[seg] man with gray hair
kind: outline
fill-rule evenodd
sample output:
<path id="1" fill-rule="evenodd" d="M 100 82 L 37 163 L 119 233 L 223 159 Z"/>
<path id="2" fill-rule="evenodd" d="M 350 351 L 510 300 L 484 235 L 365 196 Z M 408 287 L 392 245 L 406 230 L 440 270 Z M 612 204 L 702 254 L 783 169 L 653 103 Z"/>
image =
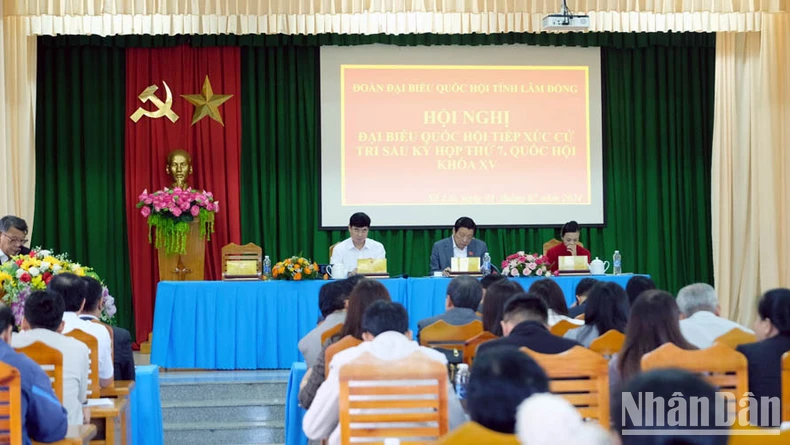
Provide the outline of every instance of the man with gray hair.
<path id="1" fill-rule="evenodd" d="M 482 286 L 478 280 L 469 276 L 462 276 L 452 279 L 448 286 L 446 300 L 445 304 L 446 312 L 436 316 L 418 321 L 418 331 L 437 321 L 442 320 L 449 324 L 460 326 L 481 318 L 475 313 L 482 298 L 483 291 Z"/>
<path id="2" fill-rule="evenodd" d="M 712 286 L 704 283 L 696 283 L 683 287 L 678 293 L 676 301 L 679 307 L 681 314 L 680 329 L 686 340 L 701 349 L 707 348 L 713 345 L 715 339 L 733 329 L 737 328 L 749 333 L 753 333 L 753 331 L 734 322 L 719 316 L 720 308 L 715 290 Z"/>
<path id="3" fill-rule="evenodd" d="M 30 254 L 30 249 L 24 246 L 27 242 L 28 226 L 24 219 L 11 215 L 0 218 L 0 264 L 7 262 L 11 257 L 21 254 Z"/>

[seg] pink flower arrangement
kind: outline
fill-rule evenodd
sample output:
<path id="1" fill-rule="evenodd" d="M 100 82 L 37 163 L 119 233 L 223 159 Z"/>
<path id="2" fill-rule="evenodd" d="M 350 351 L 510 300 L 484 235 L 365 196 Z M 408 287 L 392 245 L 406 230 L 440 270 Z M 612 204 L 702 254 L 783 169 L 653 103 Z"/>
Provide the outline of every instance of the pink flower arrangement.
<path id="1" fill-rule="evenodd" d="M 201 236 L 210 241 L 210 235 L 214 230 L 215 215 L 219 210 L 219 201 L 215 201 L 211 192 L 188 189 L 175 188 L 171 189 L 166 188 L 150 194 L 145 190 L 139 196 L 139 201 L 137 205 L 143 217 L 147 219 L 149 227 L 149 242 L 151 238 L 151 229 L 156 228 L 156 247 L 160 249 L 164 248 L 167 254 L 185 254 L 186 237 L 189 230 L 188 224 L 196 220 L 199 222 Z"/>
<path id="2" fill-rule="evenodd" d="M 502 268 L 501 275 L 516 277 L 527 277 L 531 276 L 544 277 L 551 277 L 550 266 L 550 262 L 545 256 L 534 253 L 525 253 L 523 250 L 507 256 L 501 263 Z"/>

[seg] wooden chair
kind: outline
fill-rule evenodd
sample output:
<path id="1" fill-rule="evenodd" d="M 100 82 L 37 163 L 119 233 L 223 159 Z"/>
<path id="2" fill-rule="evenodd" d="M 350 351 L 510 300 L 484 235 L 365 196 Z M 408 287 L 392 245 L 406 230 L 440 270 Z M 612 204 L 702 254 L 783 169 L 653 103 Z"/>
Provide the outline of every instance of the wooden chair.
<path id="1" fill-rule="evenodd" d="M 481 320 L 475 320 L 467 324 L 458 326 L 449 324 L 442 320 L 439 320 L 422 329 L 419 334 L 420 345 L 424 346 L 444 349 L 453 353 L 456 358 L 463 354 L 466 341 L 483 332 L 483 326 Z"/>
<path id="2" fill-rule="evenodd" d="M 734 396 L 733 403 L 742 397 L 748 390 L 748 362 L 744 355 L 725 345 L 716 343 L 709 348 L 698 350 L 685 350 L 671 343 L 667 343 L 641 357 L 641 365 L 642 371 L 663 368 L 677 368 L 698 373 L 721 392 L 728 392 Z"/>
<path id="3" fill-rule="evenodd" d="M 755 335 L 738 328 L 734 328 L 726 333 L 716 338 L 715 342 L 728 346 L 734 349 L 738 346 L 742 344 L 754 343 L 758 340 Z"/>
<path id="4" fill-rule="evenodd" d="M 343 338 L 337 342 L 331 345 L 326 349 L 325 354 L 325 376 L 328 376 L 329 372 L 330 366 L 331 361 L 335 354 L 349 348 L 357 346 L 363 341 L 356 338 L 351 335 L 348 335 Z"/>
<path id="5" fill-rule="evenodd" d="M 16 368 L 1 362 L 0 363 L 0 443 L 15 445 L 22 445 L 22 417 L 21 408 L 22 404 L 21 391 L 21 376 Z"/>
<path id="6" fill-rule="evenodd" d="M 732 428 L 735 430 L 746 430 L 750 433 L 741 433 L 739 434 L 734 431 L 731 432 L 728 445 L 786 445 L 790 443 L 790 429 L 784 430 L 775 435 L 771 435 L 766 433 L 760 434 L 760 428 L 751 426 L 747 427 L 738 426 L 737 422 Z"/>
<path id="7" fill-rule="evenodd" d="M 555 238 L 552 238 L 552 239 L 548 241 L 543 244 L 543 255 L 546 255 L 549 250 L 559 245 L 563 242 Z M 584 247 L 582 243 L 577 241 L 577 245 L 581 247 Z"/>
<path id="8" fill-rule="evenodd" d="M 97 432 L 96 426 L 91 424 L 92 425 L 69 425 L 65 439 L 53 443 L 45 444 L 47 445 L 88 445 L 92 439 L 96 436 Z M 32 441 L 32 445 L 46 445 L 40 442 Z"/>
<path id="9" fill-rule="evenodd" d="M 115 380 L 109 387 L 100 388 L 100 396 L 106 398 L 128 397 L 135 385 L 135 381 L 129 381 Z M 111 353 L 114 362 L 114 332 L 113 327 L 98 320 L 95 319 L 91 322 L 104 326 L 107 330 L 110 336 Z"/>
<path id="10" fill-rule="evenodd" d="M 234 243 L 231 243 L 221 248 L 222 262 L 222 277 L 223 281 L 248 281 L 261 279 L 262 275 L 262 267 L 263 257 L 261 247 L 251 243 L 242 246 Z"/>
<path id="11" fill-rule="evenodd" d="M 589 349 L 604 356 L 604 357 L 609 358 L 613 355 L 621 350 L 624 344 L 625 339 L 625 335 L 617 330 L 611 329 L 598 337 L 591 342 Z"/>
<path id="12" fill-rule="evenodd" d="M 782 357 L 781 368 L 781 379 L 782 409 L 782 421 L 786 422 L 790 421 L 790 352 L 785 352 Z"/>
<path id="13" fill-rule="evenodd" d="M 498 337 L 492 333 L 487 331 L 483 331 L 465 342 L 463 352 L 464 363 L 468 364 L 470 368 L 476 355 L 477 349 L 480 345 L 486 342 L 497 339 Z"/>
<path id="14" fill-rule="evenodd" d="M 575 317 L 576 320 L 585 320 L 585 314 L 583 313 Z"/>
<path id="15" fill-rule="evenodd" d="M 582 325 L 575 324 L 565 319 L 563 319 L 550 328 L 550 331 L 553 335 L 561 337 L 569 330 L 581 327 Z"/>
<path id="16" fill-rule="evenodd" d="M 439 362 L 429 359 L 418 351 L 405 358 L 394 361 L 382 361 L 367 353 L 340 368 L 339 420 L 341 435 L 341 444 L 346 445 L 359 440 L 383 442 L 385 438 L 399 438 L 401 443 L 433 443 L 448 432 L 448 380 L 446 367 Z"/>
<path id="17" fill-rule="evenodd" d="M 605 428 L 609 428 L 610 415 L 609 410 L 610 401 L 609 388 L 608 361 L 601 355 L 580 346 L 576 346 L 560 354 L 544 354 L 535 352 L 523 346 L 521 350 L 531 356 L 545 371 L 550 380 L 550 392 L 563 397 L 577 408 L 583 418 L 595 419 Z"/>
<path id="18" fill-rule="evenodd" d="M 330 262 L 333 254 L 334 249 L 339 243 L 340 242 L 332 244 L 329 248 L 329 257 L 328 262 Z"/>
<path id="19" fill-rule="evenodd" d="M 339 323 L 334 326 L 323 333 L 322 332 L 321 339 L 321 345 L 325 344 L 327 340 L 336 335 L 339 334 L 342 329 L 343 325 L 343 323 Z"/>
<path id="20" fill-rule="evenodd" d="M 47 345 L 42 342 L 37 341 L 23 348 L 15 348 L 16 352 L 23 354 L 41 366 L 45 373 L 51 380 L 53 389 L 58 399 L 63 403 L 63 357 L 60 351 Z"/>
<path id="21" fill-rule="evenodd" d="M 91 406 L 91 420 L 97 419 L 104 424 L 105 441 L 91 441 L 94 445 L 105 444 L 115 444 L 119 434 L 122 445 L 126 445 L 128 438 L 128 431 L 129 401 L 126 397 L 110 399 L 114 403 L 110 406 Z M 79 329 L 75 329 L 64 335 L 83 342 L 90 349 L 90 362 L 88 380 L 88 399 L 98 399 L 101 395 L 99 376 L 98 341 L 93 335 Z"/>

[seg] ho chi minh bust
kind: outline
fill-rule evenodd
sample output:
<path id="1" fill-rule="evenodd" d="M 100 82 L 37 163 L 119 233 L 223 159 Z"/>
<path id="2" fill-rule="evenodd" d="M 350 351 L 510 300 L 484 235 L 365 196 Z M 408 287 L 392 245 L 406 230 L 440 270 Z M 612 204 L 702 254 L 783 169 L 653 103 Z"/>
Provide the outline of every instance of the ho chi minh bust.
<path id="1" fill-rule="evenodd" d="M 191 157 L 185 150 L 177 149 L 172 151 L 168 154 L 166 168 L 166 173 L 174 179 L 173 188 L 187 189 L 189 186 L 187 182 L 187 176 L 193 173 Z"/>

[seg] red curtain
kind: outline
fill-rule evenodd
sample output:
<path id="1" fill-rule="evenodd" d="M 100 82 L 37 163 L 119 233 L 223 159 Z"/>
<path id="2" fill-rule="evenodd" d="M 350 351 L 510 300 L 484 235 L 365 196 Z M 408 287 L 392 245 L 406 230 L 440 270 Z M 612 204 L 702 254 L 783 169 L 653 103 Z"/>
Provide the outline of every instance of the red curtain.
<path id="1" fill-rule="evenodd" d="M 194 171 L 187 181 L 190 186 L 212 192 L 220 205 L 215 224 L 215 232 L 207 246 L 205 274 L 207 280 L 215 280 L 221 277 L 221 248 L 230 242 L 240 243 L 239 185 L 239 170 L 241 137 L 240 102 L 240 49 L 236 47 L 194 48 L 187 46 L 169 48 L 129 48 L 126 57 L 126 116 L 125 177 L 128 232 L 133 300 L 137 341 L 145 341 L 152 329 L 155 292 L 158 275 L 157 252 L 148 240 L 148 225 L 136 207 L 139 194 L 145 189 L 151 192 L 171 185 L 173 181 L 166 173 L 167 154 L 174 149 L 183 149 L 191 154 Z M 187 94 L 200 94 L 207 74 L 215 94 L 230 94 L 234 96 L 219 107 L 225 126 L 207 116 L 192 126 L 192 117 L 195 107 L 180 96 Z M 166 94 L 163 81 L 167 83 L 172 93 L 172 110 L 180 117 L 174 124 L 167 117 L 157 118 L 142 117 L 136 124 L 129 117 L 140 107 L 154 111 L 157 107 L 150 102 L 144 104 L 138 97 L 148 86 L 157 85 L 156 96 L 165 102 Z"/>

